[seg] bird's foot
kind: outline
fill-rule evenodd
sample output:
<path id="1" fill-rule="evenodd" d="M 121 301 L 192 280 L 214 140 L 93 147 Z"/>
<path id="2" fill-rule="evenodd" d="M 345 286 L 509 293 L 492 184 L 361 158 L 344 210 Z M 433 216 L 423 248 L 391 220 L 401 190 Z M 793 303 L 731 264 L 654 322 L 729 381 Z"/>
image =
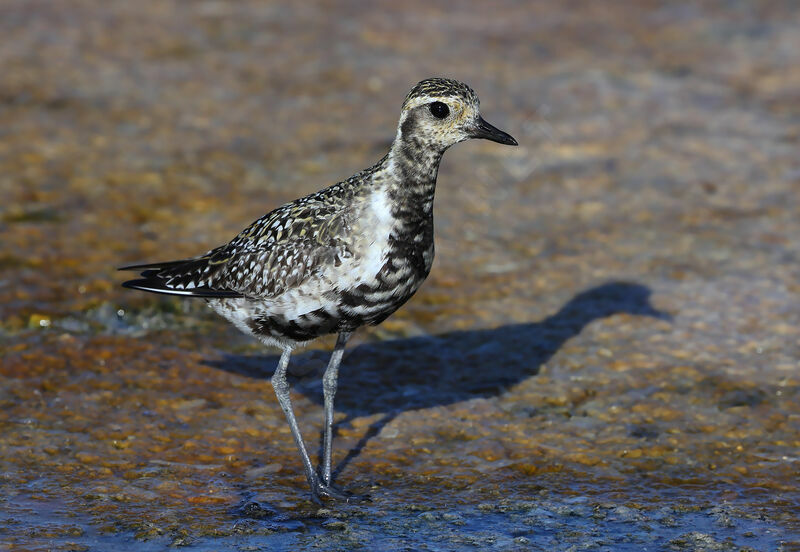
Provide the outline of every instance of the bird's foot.
<path id="1" fill-rule="evenodd" d="M 322 504 L 322 497 L 335 500 L 342 501 L 349 503 L 365 501 L 371 501 L 370 495 L 357 495 L 347 491 L 339 489 L 331 484 L 327 484 L 316 477 L 311 484 L 312 499 L 318 504 Z"/>

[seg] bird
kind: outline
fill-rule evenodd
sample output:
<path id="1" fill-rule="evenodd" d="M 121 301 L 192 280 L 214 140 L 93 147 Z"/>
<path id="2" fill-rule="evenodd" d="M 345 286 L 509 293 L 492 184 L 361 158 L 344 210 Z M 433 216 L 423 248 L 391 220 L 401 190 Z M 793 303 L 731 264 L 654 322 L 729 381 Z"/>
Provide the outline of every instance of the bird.
<path id="1" fill-rule="evenodd" d="M 363 326 L 380 324 L 411 298 L 429 274 L 434 258 L 434 196 L 440 160 L 449 147 L 469 139 L 485 139 L 506 145 L 519 145 L 511 135 L 486 122 L 481 115 L 479 97 L 469 85 L 454 79 L 437 77 L 420 81 L 405 95 L 396 132 L 387 154 L 371 167 L 324 189 L 282 205 L 253 222 L 229 242 L 197 257 L 174 261 L 129 265 L 118 270 L 140 271 L 140 277 L 123 283 L 124 287 L 156 293 L 205 299 L 211 308 L 243 332 L 282 352 L 270 382 L 290 427 L 313 499 L 353 500 L 360 498 L 333 485 L 331 467 L 335 392 L 344 349 L 353 332 Z M 322 460 L 315 470 L 294 414 L 286 373 L 293 350 L 325 334 L 337 334 L 336 342 L 322 378 L 324 417 Z"/>

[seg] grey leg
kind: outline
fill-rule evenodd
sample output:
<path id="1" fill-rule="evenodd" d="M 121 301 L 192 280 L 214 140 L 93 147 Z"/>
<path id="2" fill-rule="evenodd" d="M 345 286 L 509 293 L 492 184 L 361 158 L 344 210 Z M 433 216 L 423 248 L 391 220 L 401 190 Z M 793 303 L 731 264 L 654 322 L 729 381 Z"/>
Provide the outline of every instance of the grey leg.
<path id="1" fill-rule="evenodd" d="M 313 492 L 316 492 L 316 488 L 318 484 L 317 478 L 314 472 L 313 467 L 303 440 L 293 410 L 290 397 L 290 388 L 286 376 L 287 369 L 292 350 L 286 347 L 283 351 L 276 369 L 271 381 L 279 403 L 286 416 L 291 432 L 301 456 L 306 476 Z"/>
<path id="2" fill-rule="evenodd" d="M 347 332 L 343 332 L 338 335 L 335 347 L 323 377 L 324 406 L 325 420 L 323 451 L 323 461 L 321 474 L 324 485 L 331 486 L 332 431 L 334 418 L 334 397 L 337 389 L 338 371 L 346 344 L 352 333 Z"/>

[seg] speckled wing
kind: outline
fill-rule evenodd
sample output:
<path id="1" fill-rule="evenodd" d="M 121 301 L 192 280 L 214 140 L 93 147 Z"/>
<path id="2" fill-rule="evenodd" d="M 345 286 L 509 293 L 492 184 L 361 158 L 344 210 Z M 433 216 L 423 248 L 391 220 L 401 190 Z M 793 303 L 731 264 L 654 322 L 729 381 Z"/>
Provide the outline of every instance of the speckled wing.
<path id="1" fill-rule="evenodd" d="M 304 198 L 283 206 L 257 220 L 227 244 L 214 249 L 200 257 L 186 260 L 124 267 L 123 270 L 143 270 L 141 279 L 123 283 L 127 287 L 160 293 L 206 297 L 241 297 L 246 296 L 266 298 L 277 296 L 288 289 L 299 285 L 326 265 L 337 265 L 350 254 L 342 238 L 347 232 L 346 218 L 342 207 Z"/>

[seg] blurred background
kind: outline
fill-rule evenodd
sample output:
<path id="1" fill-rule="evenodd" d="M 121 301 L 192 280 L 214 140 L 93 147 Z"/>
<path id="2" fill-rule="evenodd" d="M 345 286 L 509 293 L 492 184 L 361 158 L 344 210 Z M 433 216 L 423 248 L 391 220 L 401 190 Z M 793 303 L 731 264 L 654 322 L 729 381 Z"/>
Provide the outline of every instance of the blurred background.
<path id="1" fill-rule="evenodd" d="M 678 2 L 339 2 L 6 0 L 0 3 L 0 517 L 0 543 L 13 549 L 159 549 L 165 544 L 275 550 L 303 548 L 556 549 L 797 549 L 800 335 L 800 11 L 793 0 Z M 359 332 L 342 368 L 336 453 L 341 486 L 374 495 L 372 505 L 318 509 L 307 500 L 302 469 L 268 381 L 276 358 L 197 303 L 124 290 L 116 266 L 193 256 L 225 242 L 251 221 L 285 202 L 336 182 L 379 160 L 393 138 L 402 100 L 413 84 L 431 75 L 458 78 L 477 90 L 485 118 L 520 141 L 516 149 L 476 140 L 451 149 L 441 165 L 435 210 L 437 258 L 430 277 L 413 300 L 381 326 Z M 321 368 L 331 342 L 321 341 L 295 359 L 295 401 L 307 440 L 314 445 L 321 425 Z"/>

